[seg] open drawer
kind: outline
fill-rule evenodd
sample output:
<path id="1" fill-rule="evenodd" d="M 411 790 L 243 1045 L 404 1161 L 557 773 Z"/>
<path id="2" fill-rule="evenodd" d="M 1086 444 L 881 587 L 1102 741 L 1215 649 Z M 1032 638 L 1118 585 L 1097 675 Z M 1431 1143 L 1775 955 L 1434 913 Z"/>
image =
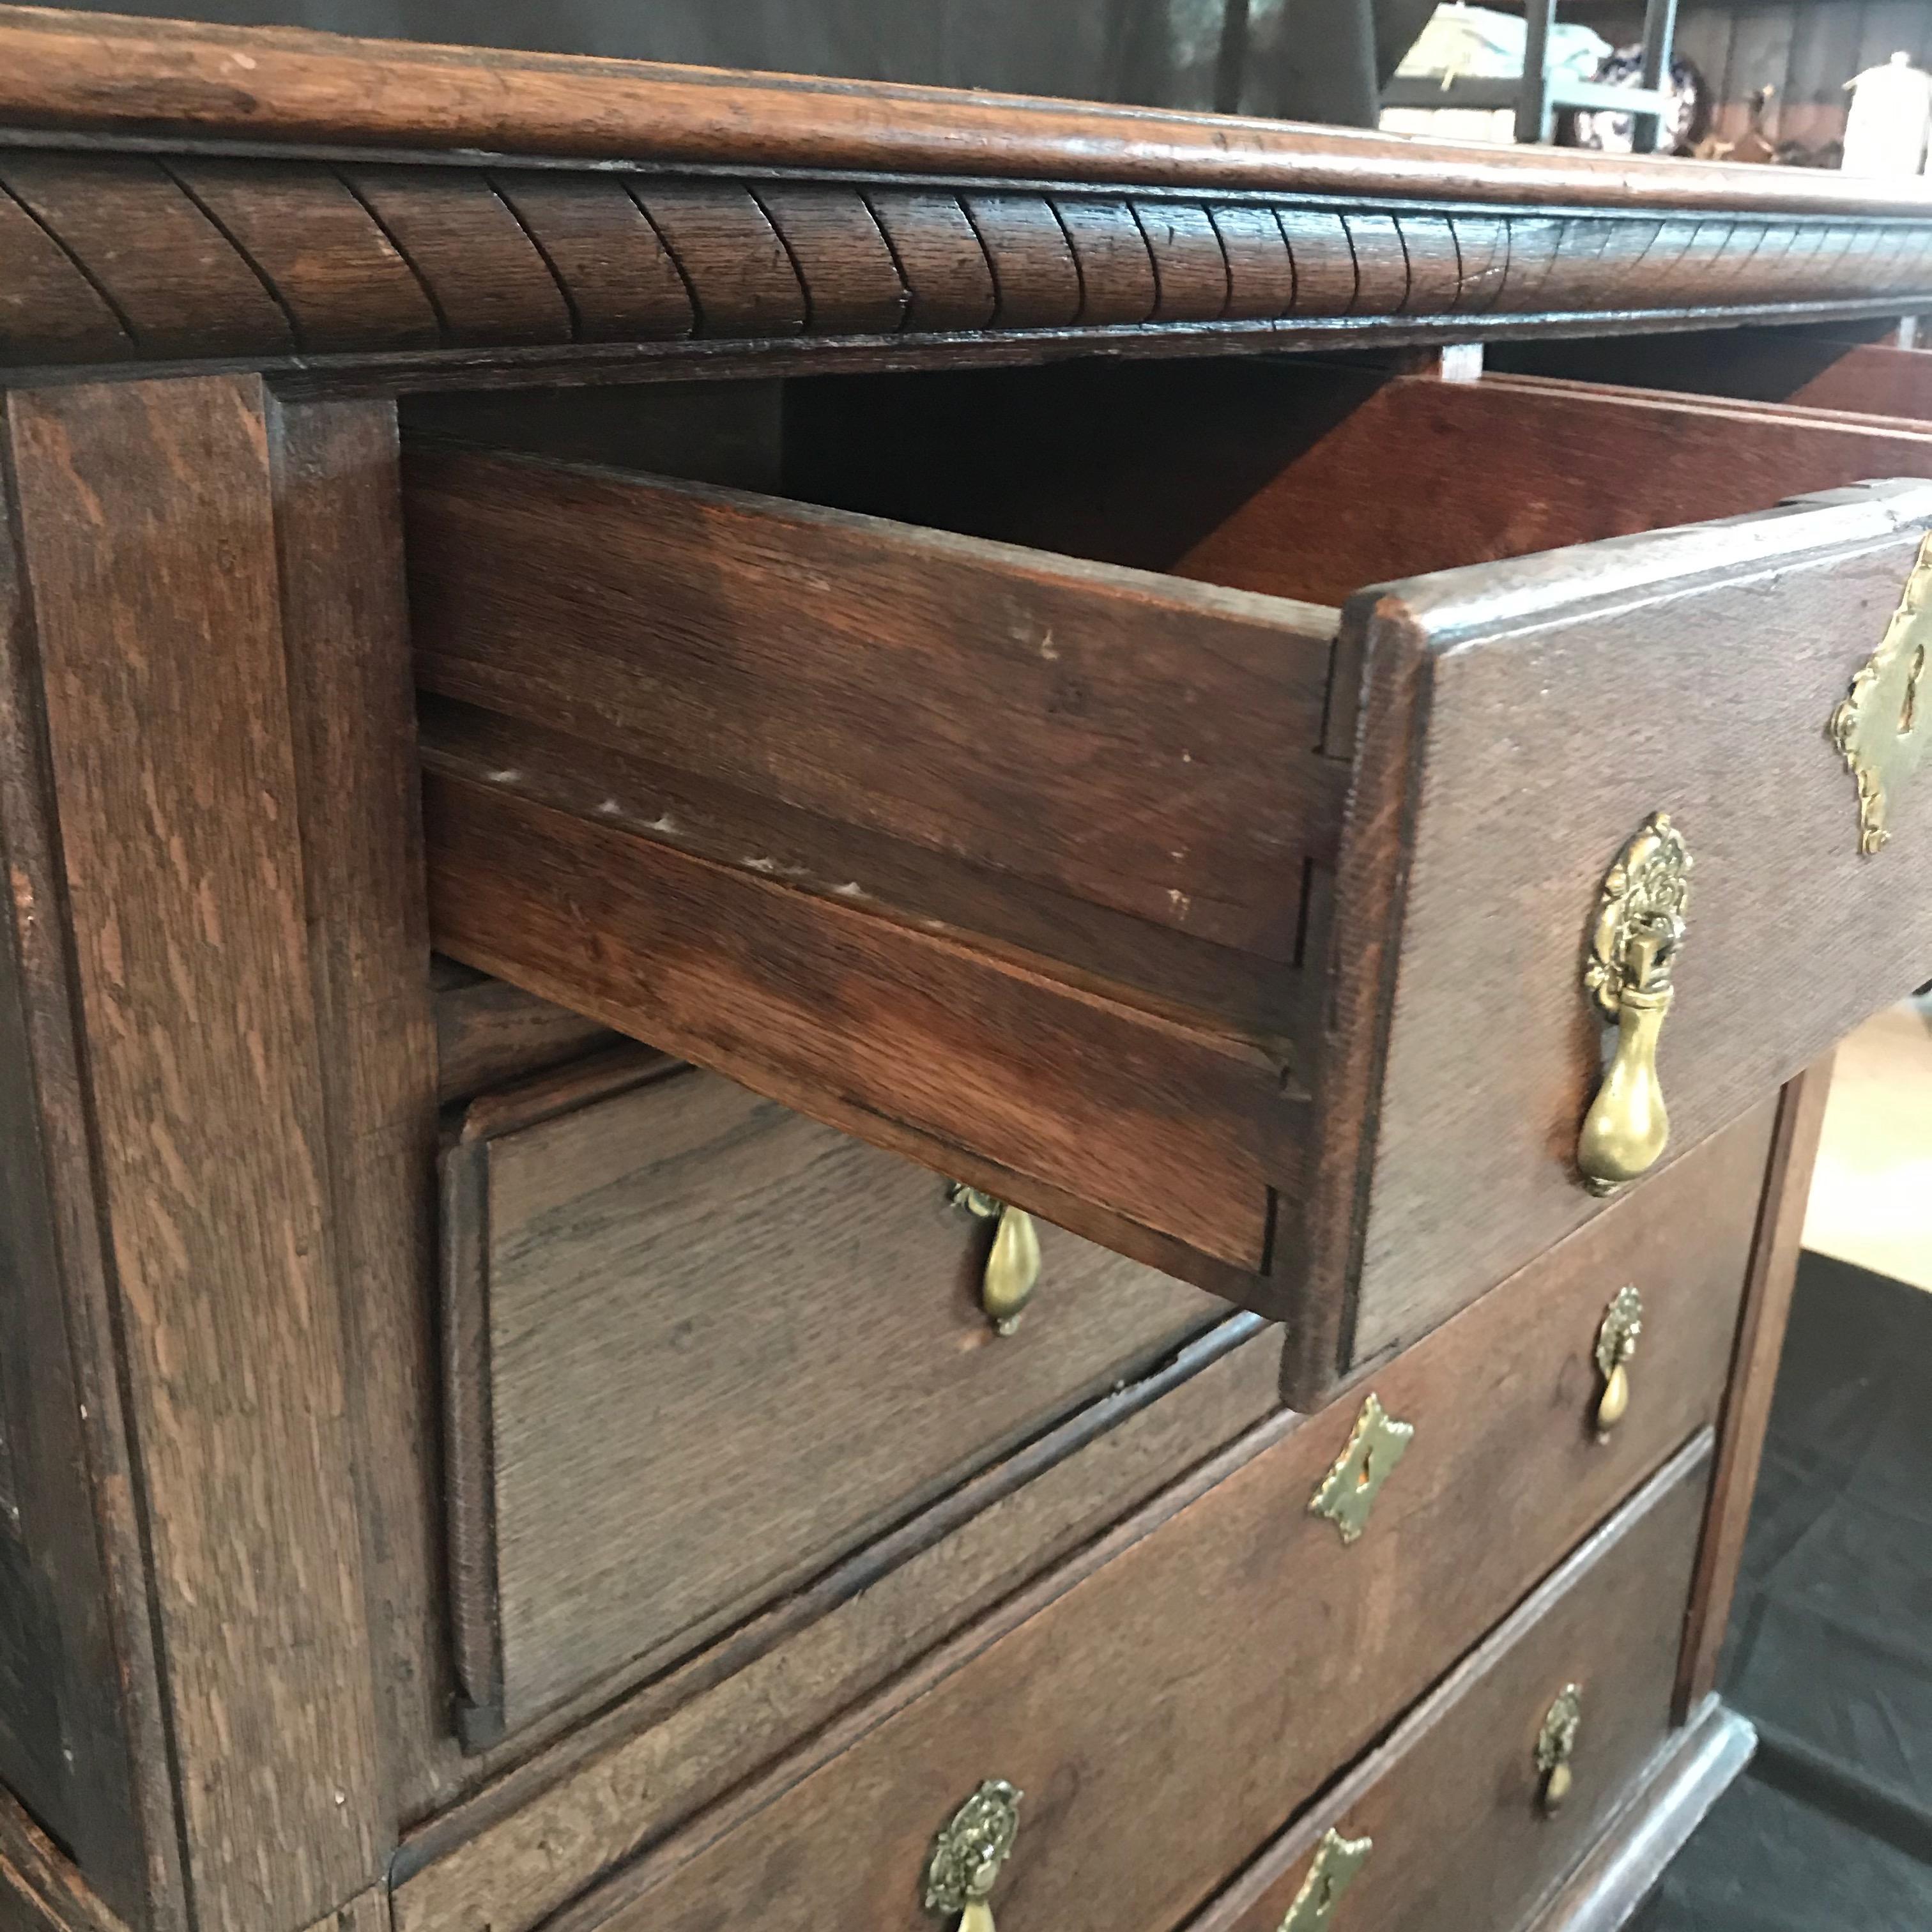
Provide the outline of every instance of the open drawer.
<path id="1" fill-rule="evenodd" d="M 1903 607 L 1932 512 L 1932 483 L 1873 482 L 1733 519 L 1453 569 L 1358 591 L 1338 610 L 1300 599 L 1355 527 L 1353 500 L 1246 478 L 1243 498 L 1157 572 L 814 504 L 533 456 L 418 446 L 406 469 L 434 933 L 446 952 L 1289 1324 L 1288 1388 L 1300 1400 L 1430 1327 L 1598 1211 L 1600 1193 L 1655 1165 L 1662 1126 L 1640 1061 L 1654 1052 L 1675 1154 L 1708 1136 L 1928 971 L 1932 909 L 1911 857 L 1932 842 L 1932 789 L 1899 782 L 1932 727 L 1918 622 Z M 1656 947 L 1669 890 L 1619 861 L 1661 812 L 1696 862 L 1682 950 Z M 1456 522 L 1473 552 L 1503 556 L 1518 505 L 1472 434 Z M 1378 490 L 1403 490 L 1400 416 L 1379 418 Z M 1854 688 L 1862 785 L 1830 728 Z M 1420 531 L 1449 484 L 1438 464 L 1407 512 Z M 1063 540 L 1080 520 L 1037 488 L 1038 524 Z M 1400 518 L 1377 560 L 1402 564 Z M 1108 550 L 1096 511 L 1083 546 Z"/>

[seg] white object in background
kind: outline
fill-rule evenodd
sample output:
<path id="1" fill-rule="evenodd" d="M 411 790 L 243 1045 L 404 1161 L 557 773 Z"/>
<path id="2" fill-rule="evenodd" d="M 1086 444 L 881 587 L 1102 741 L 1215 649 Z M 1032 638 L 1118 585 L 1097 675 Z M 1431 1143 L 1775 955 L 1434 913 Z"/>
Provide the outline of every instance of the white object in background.
<path id="1" fill-rule="evenodd" d="M 1919 174 L 1926 157 L 1928 131 L 1932 129 L 1932 76 L 1912 65 L 1908 52 L 1896 52 L 1886 64 L 1868 70 L 1846 84 L 1852 93 L 1840 168 L 1846 173 L 1868 176 L 1906 176 Z"/>
<path id="2" fill-rule="evenodd" d="M 1462 75 L 1495 78 L 1517 78 L 1522 72 L 1527 29 L 1524 17 L 1462 3 L 1462 0 L 1443 0 L 1396 70 L 1402 78 L 1428 77 L 1445 80 Z M 1551 72 L 1587 80 L 1612 50 L 1610 44 L 1585 26 L 1552 21 L 1547 41 L 1547 62 Z"/>

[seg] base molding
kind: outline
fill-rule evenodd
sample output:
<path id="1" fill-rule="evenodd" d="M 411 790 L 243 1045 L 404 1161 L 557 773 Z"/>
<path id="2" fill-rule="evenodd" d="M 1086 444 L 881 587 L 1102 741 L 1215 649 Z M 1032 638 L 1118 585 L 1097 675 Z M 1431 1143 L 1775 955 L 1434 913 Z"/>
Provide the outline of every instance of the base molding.
<path id="1" fill-rule="evenodd" d="M 1712 1697 L 1669 1741 L 1589 1853 L 1527 1922 L 1522 1932 L 1616 1932 L 1649 1896 L 1670 1862 L 1720 1796 L 1748 1765 L 1756 1746 L 1756 1733 L 1747 1719 Z"/>

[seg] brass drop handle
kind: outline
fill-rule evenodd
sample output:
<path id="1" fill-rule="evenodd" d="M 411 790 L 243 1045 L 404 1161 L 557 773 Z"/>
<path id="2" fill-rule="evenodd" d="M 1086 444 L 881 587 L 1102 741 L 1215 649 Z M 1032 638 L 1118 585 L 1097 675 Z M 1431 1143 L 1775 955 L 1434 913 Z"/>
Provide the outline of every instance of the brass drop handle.
<path id="1" fill-rule="evenodd" d="M 1011 1336 L 1036 1288 L 1041 1270 L 1041 1253 L 1037 1231 L 1031 1216 L 973 1187 L 956 1182 L 950 1185 L 950 1199 L 976 1217 L 994 1223 L 994 1237 L 982 1273 L 981 1303 L 997 1334 Z"/>
<path id="2" fill-rule="evenodd" d="M 1615 1192 L 1646 1172 L 1662 1156 L 1669 1140 L 1669 1118 L 1656 1066 L 1659 1042 L 1674 997 L 1672 970 L 1685 933 L 1691 856 L 1667 814 L 1658 812 L 1630 842 L 1606 878 L 1583 979 L 1586 993 L 1618 1029 L 1615 1050 L 1581 1129 L 1576 1156 L 1578 1168 L 1590 1190 L 1601 1196 Z"/>
<path id="3" fill-rule="evenodd" d="M 1564 1685 L 1546 1713 L 1535 1744 L 1534 1758 L 1540 1779 L 1539 1802 L 1544 1814 L 1550 1816 L 1560 1810 L 1570 1793 L 1574 1780 L 1571 1765 L 1581 1722 L 1580 1688 L 1574 1683 Z"/>
<path id="4" fill-rule="evenodd" d="M 1022 1792 L 1006 1780 L 986 1780 L 936 1834 L 926 1868 L 924 1903 L 927 1912 L 953 1922 L 956 1932 L 996 1932 L 988 1898 L 1000 1870 L 1014 1847 Z"/>
<path id="5" fill-rule="evenodd" d="M 1630 1389 L 1628 1366 L 1642 1328 L 1642 1303 L 1636 1286 L 1626 1284 L 1612 1299 L 1600 1326 L 1593 1353 L 1602 1384 L 1594 1416 L 1598 1440 L 1605 1441 L 1628 1411 Z"/>

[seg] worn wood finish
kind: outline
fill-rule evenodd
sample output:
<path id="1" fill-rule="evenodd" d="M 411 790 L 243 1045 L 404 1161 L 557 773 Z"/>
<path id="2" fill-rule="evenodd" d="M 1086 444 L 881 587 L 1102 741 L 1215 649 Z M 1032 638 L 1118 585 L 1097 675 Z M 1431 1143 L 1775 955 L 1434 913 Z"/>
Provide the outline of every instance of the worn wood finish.
<path id="1" fill-rule="evenodd" d="M 1672 220 L 1598 210 L 1480 212 L 1447 180 L 1456 151 L 1412 146 L 1438 164 L 1396 202 L 1358 178 L 1342 206 L 1254 189 L 1230 158 L 1222 177 L 1186 195 L 1148 182 L 1143 147 L 1089 151 L 1098 181 L 1050 170 L 1046 189 L 995 187 L 950 154 L 950 180 L 841 174 L 826 156 L 775 178 L 740 156 L 736 176 L 638 168 L 484 166 L 488 157 L 280 151 L 259 158 L 160 146 L 154 154 L 62 146 L 57 135 L 0 158 L 0 244 L 15 290 L 0 316 L 0 363 L 31 370 L 138 358 L 153 368 L 239 355 L 314 384 L 436 388 L 472 380 L 630 378 L 787 353 L 802 368 L 851 354 L 904 368 L 993 354 L 1027 358 L 1082 341 L 1143 355 L 1318 346 L 1338 339 L 1465 340 L 1759 320 L 1852 319 L 1932 302 L 1932 209 L 1896 203 L 1882 220 L 1856 220 L 1825 208 L 1790 218 L 1749 213 Z M 1318 160 L 1324 139 L 1316 130 L 1283 130 Z M 1803 196 L 1822 178 L 1787 176 Z"/>
<path id="2" fill-rule="evenodd" d="M 1512 345 L 1502 352 L 1504 367 L 1522 373 L 1594 381 L 1924 422 L 1932 418 L 1932 374 L 1925 352 L 1878 343 L 1849 340 L 1844 329 L 1748 329 L 1682 336 L 1666 354 L 1639 342 L 1605 340 Z"/>
<path id="3" fill-rule="evenodd" d="M 1178 574 L 1257 590 L 1339 603 L 1360 585 L 1768 508 L 1790 496 L 1894 476 L 1932 476 L 1932 434 L 1905 424 L 1844 422 L 1828 415 L 1702 407 L 1695 400 L 1487 377 L 1474 383 L 1362 376 L 1360 401 L 1340 423 L 1325 427 L 1333 393 L 1316 403 L 1313 382 L 1286 384 L 1277 406 L 1286 459 L 1278 472 L 1172 564 Z"/>
<path id="4" fill-rule="evenodd" d="M 398 1866 L 398 1932 L 528 1932 L 593 1882 L 664 1838 L 692 1814 L 881 1685 L 1032 1578 L 1079 1550 L 1189 1467 L 1210 1456 L 1275 1408 L 1280 1342 L 1250 1316 L 1235 1316 L 1154 1373 L 1109 1394 L 975 1478 L 874 1544 L 496 1781 L 406 1842 Z"/>
<path id="5" fill-rule="evenodd" d="M 1802 1246 L 1805 1209 L 1831 1083 L 1829 1057 L 1786 1088 L 1781 1097 L 1767 1186 L 1759 1223 L 1719 1438 L 1709 1515 L 1700 1554 L 1678 1684 L 1680 1708 L 1689 1712 L 1713 1691 L 1743 1549 Z"/>
<path id="6" fill-rule="evenodd" d="M 434 1006 L 440 1096 L 445 1103 L 466 1099 L 619 1043 L 620 1037 L 595 1022 L 452 962 L 444 962 L 445 977 L 435 989 Z"/>
<path id="7" fill-rule="evenodd" d="M 1667 1737 L 1679 1634 L 1711 1465 L 1711 1439 L 1701 1436 L 1544 1582 L 1377 1749 L 1256 1859 L 1219 1899 L 1187 1924 L 1187 1932 L 1275 1932 L 1306 1879 L 1316 1846 L 1328 1829 L 1373 1844 L 1336 1914 L 1340 1922 L 1390 1932 L 1503 1932 L 1520 1924 L 1606 1828 Z M 1534 1746 L 1550 1702 L 1571 1683 L 1580 1690 L 1582 1716 L 1572 1762 L 1574 1788 L 1560 1813 L 1544 1814 Z"/>
<path id="8" fill-rule="evenodd" d="M 1884 633 L 1932 510 L 1932 486 L 1903 483 L 1814 498 L 1766 515 L 1409 581 L 1351 607 L 1366 643 L 1363 707 L 1370 718 L 1419 682 L 1427 698 L 1406 748 L 1418 789 L 1405 800 L 1400 761 L 1366 768 L 1344 848 L 1342 878 L 1364 850 L 1382 850 L 1406 874 L 1357 1306 L 1356 1354 L 1394 1346 L 1592 1211 L 1570 1166 L 1575 1133 L 1599 1074 L 1599 1032 L 1583 1001 L 1574 965 L 1604 870 L 1652 810 L 1672 811 L 1696 856 L 1697 900 L 1660 1066 L 1680 1148 L 1790 1078 L 1863 1016 L 1910 991 L 1932 956 L 1932 904 L 1858 850 L 1855 797 L 1824 728 L 1847 681 Z M 1932 837 L 1932 794 L 1902 801 L 1900 836 Z M 1792 914 L 1792 880 L 1834 909 L 1825 928 Z M 1484 1013 L 1509 1014 L 1508 1048 L 1499 1053 Z M 1460 964 L 1478 951 L 1485 962 L 1476 998 Z M 1816 994 L 1794 1004 L 1780 990 L 1800 983 Z"/>
<path id="9" fill-rule="evenodd" d="M 100 1160 L 100 1210 L 111 1244 L 188 1866 L 200 1924 L 259 1932 L 264 1920 L 298 1924 L 367 1886 L 380 1864 L 386 1836 L 346 1394 L 342 1318 L 326 1226 L 325 1095 L 318 1058 L 268 412 L 252 377 L 16 395 L 7 416 L 65 870 L 64 904 L 88 1041 L 86 1088 Z"/>
<path id="10" fill-rule="evenodd" d="M 418 1802 L 421 1758 L 447 1727 L 447 1681 L 436 1469 L 421 1408 L 432 1373 L 430 1216 L 436 1130 L 437 1036 L 432 1009 L 397 470 L 398 434 L 391 404 L 307 403 L 272 408 L 268 424 L 310 957 L 314 985 L 331 1258 L 341 1290 L 373 1672 L 384 1741 L 382 1816 L 388 1829 Z"/>
<path id="11" fill-rule="evenodd" d="M 1526 1932 L 1618 1932 L 1654 1889 L 1670 1864 L 1714 1804 L 1749 1762 L 1756 1746 L 1756 1734 L 1748 1720 L 1712 1699 L 1672 1739 L 1607 1832 L 1544 1906 Z"/>
<path id="12" fill-rule="evenodd" d="M 75 991 L 62 916 L 58 838 L 42 718 L 40 661 L 16 523 L 11 464 L 0 457 L 8 516 L 0 543 L 0 826 L 10 889 L 0 933 L 0 1396 L 7 1430 L 8 1510 L 0 1525 L 0 1778 L 59 1839 L 97 1894 L 131 1924 L 173 1928 L 183 1922 L 172 1796 L 167 1778 L 158 1680 L 146 1612 L 142 1547 L 133 1490 L 79 1060 Z M 10 1846 L 0 1843 L 17 1870 L 32 1864 L 26 1841 Z"/>
<path id="13" fill-rule="evenodd" d="M 498 1634 L 500 1677 L 470 1689 L 509 1726 L 633 1659 L 674 1657 L 785 1591 L 1115 1382 L 1131 1379 L 1212 1321 L 1216 1304 L 1197 1292 L 1048 1228 L 1038 1293 L 1016 1335 L 995 1337 L 978 1302 L 989 1231 L 948 1201 L 939 1180 L 722 1081 L 632 1054 L 612 1060 L 601 1094 L 568 1075 L 475 1109 L 446 1156 L 446 1215 L 482 1213 L 478 1274 L 451 1280 L 446 1336 L 477 1336 L 481 1357 L 451 1366 L 488 1382 L 488 1439 L 452 1443 L 449 1456 L 488 1497 L 491 1573 L 478 1580 Z M 759 1399 L 782 1379 L 783 1402 Z"/>
<path id="14" fill-rule="evenodd" d="M 969 1180 L 1012 1174 L 1024 1190 L 1018 1198 L 1063 1226 L 1084 1201 L 1166 1238 L 1174 1250 L 1143 1250 L 1131 1234 L 1109 1232 L 1108 1244 L 1189 1276 L 1264 1268 L 1270 1222 L 1266 1160 L 1286 1160 L 1292 1105 L 1269 1058 L 1248 1044 L 1046 979 L 1022 966 L 520 798 L 505 786 L 431 772 L 425 790 L 434 930 L 445 952 L 758 1088 L 800 1111 Z M 1016 1198 L 1006 1180 L 988 1178 L 990 1191 Z"/>
<path id="15" fill-rule="evenodd" d="M 418 679 L 426 688 L 622 752 L 636 747 L 670 765 L 836 822 L 851 824 L 1280 963 L 1294 960 L 1304 864 L 1332 851 L 1339 796 L 1312 746 L 1320 728 L 1334 614 L 1088 567 L 798 504 L 520 458 L 421 449 L 407 460 Z"/>
<path id="16" fill-rule="evenodd" d="M 1593 1212 L 1571 1158 L 1600 1063 L 1575 961 L 1610 861 L 1652 809 L 1672 809 L 1719 869 L 1700 874 L 1697 952 L 1665 1049 L 1679 1146 L 1696 1142 L 1922 976 L 1932 916 L 1857 850 L 1856 797 L 1823 725 L 1888 620 L 1932 504 L 1932 485 L 1880 484 L 1749 518 L 1446 572 L 1354 599 L 1319 700 L 1315 608 L 1208 589 L 1184 602 L 1175 582 L 780 502 L 468 452 L 426 452 L 412 475 L 421 677 L 468 710 L 431 714 L 433 870 L 439 944 L 458 956 L 941 1168 L 956 1148 L 1016 1178 L 998 1191 L 1121 1245 L 1084 1208 L 1184 1244 L 1179 1258 L 1126 1250 L 1290 1322 L 1301 1397 L 1436 1322 Z M 1725 438 L 1762 458 L 1757 490 L 1790 465 L 1853 474 L 1874 458 L 1923 460 L 1914 433 L 1848 428 L 1842 443 L 1792 416 L 1729 416 L 1526 386 L 1532 417 L 1676 426 L 1712 461 Z M 948 848 L 998 897 L 998 874 L 1280 966 L 1258 1004 L 1221 968 L 1177 980 L 1120 929 L 1089 926 L 1067 946 L 1033 914 L 981 921 Z M 890 841 L 899 874 L 838 876 L 810 838 L 732 845 L 705 785 Z M 1851 925 L 1830 994 L 1766 1024 L 1740 989 L 1810 970 L 1815 939 L 1785 918 L 1785 880 L 1828 880 Z M 1220 544 L 1231 571 L 1322 551 L 1323 518 L 1349 524 L 1345 463 L 1264 524 L 1281 539 Z M 1480 385 L 1366 377 L 1393 448 L 1411 413 L 1466 430 L 1506 400 Z M 1588 516 L 1574 490 L 1518 532 L 1508 496 L 1472 490 L 1469 544 L 1494 555 Z M 1382 523 L 1385 551 L 1339 532 L 1346 564 L 1402 562 L 1415 517 Z M 1520 1004 L 1515 1050 L 1494 1066 L 1484 1002 L 1503 986 Z M 1575 762 L 1613 719 L 1636 718 L 1630 752 Z M 801 614 L 779 598 L 800 568 L 833 586 Z M 903 782 L 880 778 L 879 743 L 914 747 Z M 1474 949 L 1490 961 L 1474 992 L 1462 962 Z M 1326 816 L 1352 786 L 1340 844 Z"/>
<path id="17" fill-rule="evenodd" d="M 112 1911 L 76 1868 L 9 1793 L 0 1790 L 0 1924 L 11 1929 L 16 1922 L 30 1932 L 128 1932 L 128 1923 Z"/>
<path id="18" fill-rule="evenodd" d="M 1147 1924 L 1171 1924 L 1201 1903 L 1288 1813 L 1370 1742 L 1640 1480 L 1715 1415 L 1771 1121 L 1767 1108 L 1547 1257 L 1378 1371 L 1367 1385 L 1416 1435 L 1354 1546 L 1306 1504 L 1348 1436 L 1364 1388 L 1313 1417 L 1273 1424 L 1236 1467 L 1212 1465 L 1097 1544 L 1090 1558 L 1022 1594 L 909 1676 L 894 1694 L 854 1714 L 560 1917 L 557 1932 L 712 1926 L 753 1916 L 770 1928 L 905 1922 L 932 1833 L 984 1777 L 1008 1777 L 1034 1797 L 1025 1851 L 1002 1888 L 1001 1922 L 1065 1931 L 1114 1924 L 1123 1898 Z M 1678 1228 L 1682 1261 L 1658 1289 L 1654 1376 L 1607 1444 L 1591 1427 L 1597 1380 L 1588 1352 L 1630 1240 L 1648 1215 Z M 1148 1804 L 1153 1778 L 1166 1790 L 1214 1793 L 1213 1804 Z M 1721 1234 L 1709 1212 L 1727 1203 Z"/>
<path id="19" fill-rule="evenodd" d="M 1706 166 L 1574 150 L 1476 148 L 1286 123 L 890 84 L 685 68 L 651 63 L 445 46 L 10 7 L 0 12 L 0 117 L 14 124 L 350 143 L 784 167 L 818 164 L 888 172 L 951 171 L 968 154 L 973 176 L 1106 179 L 1126 169 L 1150 183 L 1274 188 L 1386 197 L 1438 191 L 1467 200 L 1740 211 L 1916 212 L 1926 200 L 1915 190 L 1816 172 Z"/>
<path id="20" fill-rule="evenodd" d="M 1328 362 L 1222 362 L 1181 368 L 1093 362 L 1040 370 L 795 384 L 788 402 L 788 489 L 813 501 L 1272 595 L 1338 604 L 1365 584 L 1768 507 L 1791 495 L 1882 477 L 1932 473 L 1932 433 L 1915 424 L 1514 376 L 1442 380 L 1438 358 L 1426 375 Z M 1034 446 L 1024 466 L 1011 460 L 1014 421 L 1032 426 Z"/>

